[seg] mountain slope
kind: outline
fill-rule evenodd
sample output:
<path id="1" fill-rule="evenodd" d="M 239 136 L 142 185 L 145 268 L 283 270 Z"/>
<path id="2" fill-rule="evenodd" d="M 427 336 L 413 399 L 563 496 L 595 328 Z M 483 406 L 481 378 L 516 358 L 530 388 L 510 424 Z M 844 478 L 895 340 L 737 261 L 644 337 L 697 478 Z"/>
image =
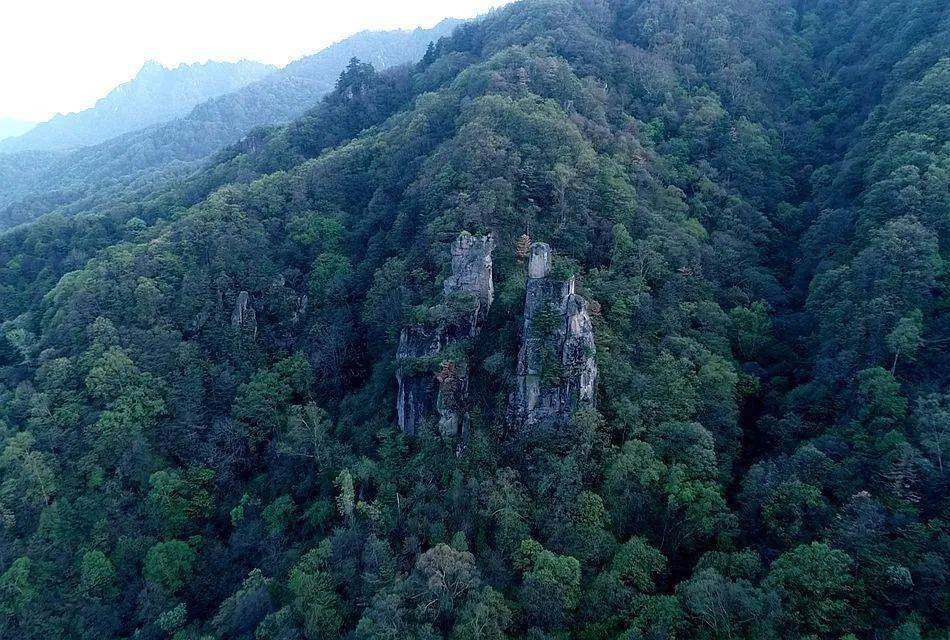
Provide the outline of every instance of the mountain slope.
<path id="1" fill-rule="evenodd" d="M 200 159 L 239 139 L 255 127 L 288 121 L 312 106 L 330 89 L 350 59 L 355 57 L 381 68 L 417 60 L 424 54 L 429 43 L 451 32 L 460 21 L 447 18 L 431 29 L 358 33 L 315 54 L 296 61 L 263 79 L 240 90 L 200 104 L 185 116 L 157 126 L 125 134 L 114 139 L 55 158 L 51 157 L 45 170 L 25 181 L 5 172 L 0 173 L 0 228 L 11 226 L 76 200 L 93 191 L 91 185 L 105 183 L 108 188 L 115 180 L 128 181 L 143 171 L 184 170 L 177 165 Z M 17 155 L 3 160 L 5 165 L 16 165 Z"/>
<path id="2" fill-rule="evenodd" d="M 61 150 L 94 145 L 124 133 L 185 115 L 197 105 L 208 100 L 237 90 L 273 72 L 275 67 L 250 61 L 241 61 L 236 63 L 212 62 L 180 65 L 173 69 L 168 69 L 153 61 L 148 61 L 133 79 L 118 86 L 96 102 L 94 106 L 79 112 L 56 116 L 47 122 L 39 124 L 23 135 L 0 142 L 0 154 L 28 150 Z"/>
<path id="3" fill-rule="evenodd" d="M 51 215 L 0 236 L 0 523 L 0 635 L 21 638 L 461 639 L 942 639 L 948 626 L 948 547 L 947 244 L 947 6 L 938 2 L 821 2 L 630 0 L 621 2 L 526 0 L 458 29 L 414 65 L 383 72 L 353 62 L 321 104 L 289 124 L 255 132 L 181 182 L 129 187 L 78 216 Z M 407 385 L 416 393 L 417 429 L 399 430 Z M 595 397 L 583 399 L 574 382 L 592 374 Z M 540 407 L 555 417 L 531 423 L 517 416 Z"/>

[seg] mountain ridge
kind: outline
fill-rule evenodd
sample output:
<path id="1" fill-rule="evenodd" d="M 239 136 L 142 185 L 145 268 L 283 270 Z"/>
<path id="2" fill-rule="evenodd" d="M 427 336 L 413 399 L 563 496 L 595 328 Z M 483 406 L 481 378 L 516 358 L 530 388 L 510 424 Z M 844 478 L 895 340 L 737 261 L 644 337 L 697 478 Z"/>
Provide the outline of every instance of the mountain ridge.
<path id="1" fill-rule="evenodd" d="M 121 134 L 182 116 L 202 102 L 238 89 L 275 71 L 276 67 L 247 60 L 228 62 L 181 63 L 172 69 L 151 60 L 145 62 L 133 78 L 116 86 L 89 108 L 76 112 L 56 115 L 48 121 L 37 125 L 25 134 L 0 142 L 0 154 L 21 151 L 55 151 L 93 145 Z"/>
<path id="2" fill-rule="evenodd" d="M 25 156 L 22 164 L 32 166 L 28 173 L 16 170 L 17 154 L 0 154 L 0 228 L 9 227 L 81 199 L 93 183 L 112 184 L 133 179 L 141 172 L 169 170 L 187 171 L 188 164 L 199 160 L 234 142 L 254 128 L 289 120 L 316 104 L 320 97 L 330 90 L 351 58 L 358 57 L 384 68 L 389 64 L 415 61 L 424 54 L 429 43 L 451 32 L 461 21 L 448 17 L 430 29 L 397 30 L 386 32 L 361 32 L 323 50 L 295 61 L 236 92 L 217 97 L 196 106 L 184 117 L 137 131 L 130 132 L 99 144 L 74 151 Z M 38 158 L 45 159 L 45 166 L 35 164 Z"/>

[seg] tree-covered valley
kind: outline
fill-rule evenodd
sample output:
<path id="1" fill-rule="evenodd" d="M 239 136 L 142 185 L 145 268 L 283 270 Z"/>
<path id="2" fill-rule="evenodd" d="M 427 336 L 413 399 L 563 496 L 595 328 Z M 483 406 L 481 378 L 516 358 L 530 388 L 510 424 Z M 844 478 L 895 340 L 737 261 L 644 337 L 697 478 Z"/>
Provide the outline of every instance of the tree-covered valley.
<path id="1" fill-rule="evenodd" d="M 947 264 L 950 235 L 950 7 L 942 0 L 522 0 L 455 29 L 415 63 L 381 71 L 354 58 L 325 98 L 291 123 L 256 130 L 186 175 L 132 179 L 0 235 L 0 637 L 279 640 L 724 639 L 945 640 L 950 629 L 950 305 Z"/>

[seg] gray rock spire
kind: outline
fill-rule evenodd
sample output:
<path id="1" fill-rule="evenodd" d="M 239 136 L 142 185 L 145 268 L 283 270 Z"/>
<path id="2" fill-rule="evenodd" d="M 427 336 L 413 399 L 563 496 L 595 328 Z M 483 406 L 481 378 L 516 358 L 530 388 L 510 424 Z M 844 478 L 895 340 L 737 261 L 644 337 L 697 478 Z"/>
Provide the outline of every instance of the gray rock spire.
<path id="1" fill-rule="evenodd" d="M 512 418 L 517 429 L 530 429 L 555 425 L 567 420 L 576 409 L 594 405 L 597 375 L 593 326 L 586 301 L 575 292 L 574 278 L 563 281 L 551 277 L 552 250 L 546 243 L 533 243 L 528 261 L 523 328 L 517 368 L 517 386 L 513 395 L 511 407 Z"/>
<path id="2" fill-rule="evenodd" d="M 443 299 L 470 295 L 472 303 L 471 313 L 460 322 L 409 326 L 402 330 L 396 356 L 397 365 L 397 416 L 400 429 L 408 435 L 415 435 L 423 422 L 431 417 L 437 420 L 439 431 L 446 436 L 458 436 L 464 431 L 464 416 L 468 385 L 468 373 L 465 364 L 441 357 L 448 347 L 462 343 L 477 334 L 480 322 L 487 313 L 493 299 L 492 254 L 495 244 L 492 235 L 477 237 L 463 231 L 451 246 L 451 275 L 443 282 Z"/>

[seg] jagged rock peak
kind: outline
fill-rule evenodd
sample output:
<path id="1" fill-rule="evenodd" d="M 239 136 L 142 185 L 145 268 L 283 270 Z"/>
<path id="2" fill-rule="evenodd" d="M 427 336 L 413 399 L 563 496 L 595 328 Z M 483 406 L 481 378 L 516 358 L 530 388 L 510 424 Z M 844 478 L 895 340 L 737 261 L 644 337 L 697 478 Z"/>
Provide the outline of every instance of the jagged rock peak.
<path id="1" fill-rule="evenodd" d="M 564 380 L 566 394 L 569 404 L 568 409 L 573 409 L 583 406 L 593 406 L 595 399 L 596 382 L 598 373 L 595 356 L 594 328 L 588 309 L 588 303 L 584 298 L 574 293 L 574 281 L 573 276 L 569 282 L 570 292 L 564 303 L 565 327 L 565 337 L 562 349 L 562 365 L 565 373 Z"/>
<path id="2" fill-rule="evenodd" d="M 430 371 L 422 370 L 417 365 L 426 359 L 434 358 L 442 349 L 443 332 L 416 325 L 402 329 L 396 355 L 397 362 L 401 363 L 396 372 L 397 384 L 397 418 L 400 429 L 408 435 L 415 435 L 420 425 L 433 412 L 438 392 L 435 377 Z"/>
<path id="3" fill-rule="evenodd" d="M 461 293 L 471 293 L 477 297 L 481 306 L 487 309 L 493 299 L 492 262 L 492 252 L 495 247 L 495 240 L 491 234 L 479 237 L 463 231 L 451 245 L 451 264 L 452 274 L 444 281 L 443 288 L 445 296 Z"/>

